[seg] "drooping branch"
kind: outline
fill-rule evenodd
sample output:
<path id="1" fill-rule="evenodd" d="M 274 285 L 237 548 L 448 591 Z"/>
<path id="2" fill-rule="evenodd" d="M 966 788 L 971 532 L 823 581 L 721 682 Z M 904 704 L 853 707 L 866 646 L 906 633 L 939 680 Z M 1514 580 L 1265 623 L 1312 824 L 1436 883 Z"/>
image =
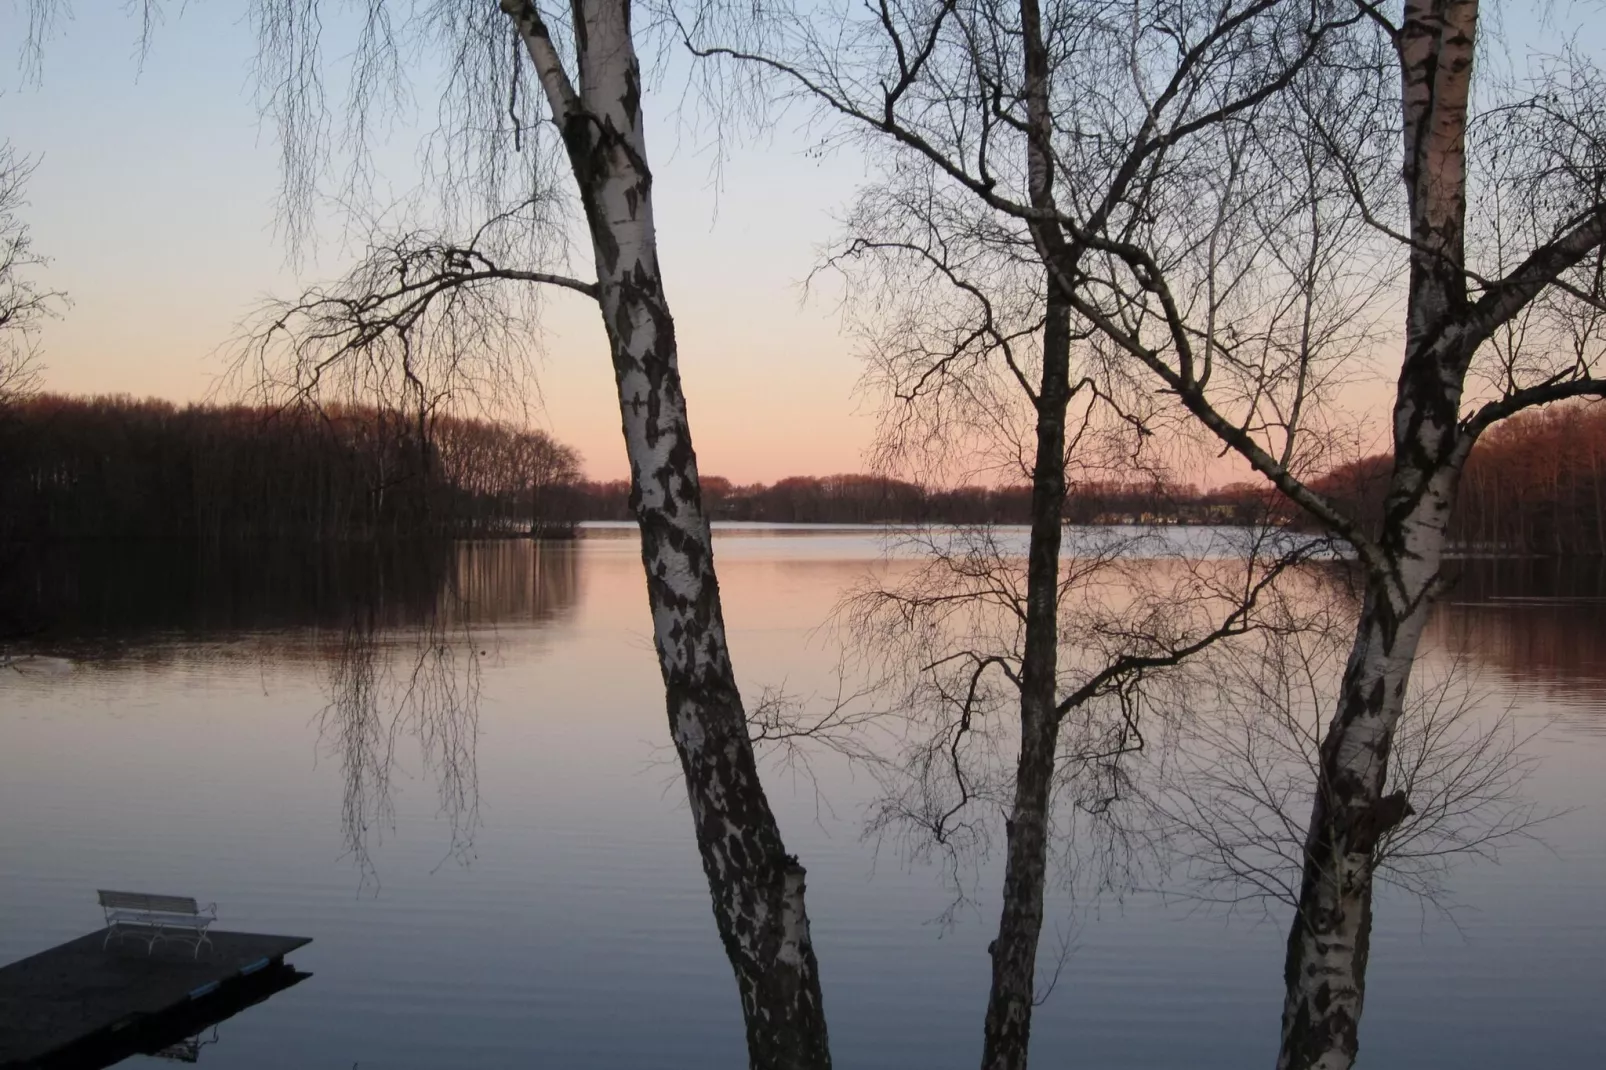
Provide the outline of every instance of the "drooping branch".
<path id="1" fill-rule="evenodd" d="M 34 162 L 20 155 L 8 142 L 0 142 L 0 404 L 31 389 L 36 379 L 37 333 L 42 321 L 58 314 L 66 303 L 65 294 L 41 287 L 32 274 L 49 263 L 33 249 L 29 228 L 21 213 L 25 206 L 26 185 L 34 169 Z"/>
<path id="2" fill-rule="evenodd" d="M 1313 779 L 1319 774 L 1322 731 L 1355 625 L 1355 606 L 1345 597 L 1318 587 L 1302 593 L 1298 625 L 1266 630 L 1254 642 L 1222 647 L 1205 659 L 1208 669 L 1193 697 L 1202 714 L 1180 723 L 1171 750 L 1177 761 L 1152 770 L 1153 777 L 1142 789 L 1150 818 L 1185 872 L 1175 894 L 1231 910 L 1298 906 L 1306 809 Z M 1369 863 L 1381 879 L 1446 912 L 1454 910 L 1443 898 L 1445 880 L 1456 862 L 1497 855 L 1502 848 L 1533 837 L 1546 818 L 1523 794 L 1534 761 L 1523 753 L 1524 738 L 1498 709 L 1491 709 L 1469 665 L 1457 662 L 1431 680 L 1414 686 L 1407 702 L 1410 713 L 1397 740 L 1387 792 L 1409 797 L 1412 811 L 1373 843 Z"/>
<path id="3" fill-rule="evenodd" d="M 559 274 L 505 266 L 471 244 L 461 245 L 433 236 L 413 233 L 372 246 L 366 259 L 333 286 L 314 287 L 295 299 L 268 304 L 247 327 L 235 355 L 234 375 L 249 389 L 284 398 L 316 399 L 332 391 L 413 411 L 485 401 L 524 377 L 532 336 L 533 290 L 540 285 L 567 289 L 595 299 L 596 285 Z"/>
<path id="4" fill-rule="evenodd" d="M 343 784 L 341 827 L 344 845 L 364 884 L 381 880 L 374 854 L 386 831 L 395 829 L 394 776 L 401 762 L 397 747 L 405 737 L 415 740 L 423 769 L 435 779 L 439 815 L 447 821 L 449 840 L 446 856 L 462 863 L 470 861 L 479 824 L 478 744 L 482 638 L 471 633 L 466 623 L 452 625 L 450 608 L 436 603 L 415 626 L 392 630 L 380 624 L 375 605 L 358 606 L 327 655 L 327 704 L 319 716 L 320 741 L 339 762 Z M 453 600 L 461 596 L 449 587 L 440 597 Z"/>
<path id="5" fill-rule="evenodd" d="M 1123 654 L 1108 663 L 1060 701 L 1055 711 L 1061 717 L 1102 695 L 1121 693 L 1145 674 L 1177 667 L 1196 655 L 1228 639 L 1243 635 L 1266 625 L 1256 617 L 1262 601 L 1274 589 L 1287 573 L 1330 551 L 1324 540 L 1297 540 L 1282 549 L 1258 575 L 1253 566 L 1245 569 L 1241 589 L 1234 598 L 1226 600 L 1227 612 L 1203 632 L 1178 642 L 1159 643 L 1157 650 Z M 1259 556 L 1259 546 L 1251 546 L 1249 559 L 1252 563 Z"/>

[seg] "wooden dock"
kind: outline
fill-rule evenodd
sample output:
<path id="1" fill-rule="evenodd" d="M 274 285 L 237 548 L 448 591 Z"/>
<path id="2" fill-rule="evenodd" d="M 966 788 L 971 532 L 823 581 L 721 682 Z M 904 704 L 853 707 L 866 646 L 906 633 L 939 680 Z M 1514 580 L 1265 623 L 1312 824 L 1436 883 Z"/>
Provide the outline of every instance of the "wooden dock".
<path id="1" fill-rule="evenodd" d="M 142 941 L 127 939 L 103 949 L 104 929 L 0 968 L 0 1069 L 105 1066 L 138 1051 L 152 1051 L 183 1039 L 309 976 L 283 964 L 284 955 L 310 942 L 308 938 L 214 931 L 196 959 L 188 946 L 160 943 L 149 955 Z"/>

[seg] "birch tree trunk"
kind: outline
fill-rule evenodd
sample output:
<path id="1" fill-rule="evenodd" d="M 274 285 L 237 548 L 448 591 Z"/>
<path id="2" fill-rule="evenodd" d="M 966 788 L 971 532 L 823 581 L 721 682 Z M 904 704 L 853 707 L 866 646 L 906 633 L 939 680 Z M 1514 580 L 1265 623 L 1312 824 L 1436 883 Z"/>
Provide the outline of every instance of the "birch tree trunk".
<path id="1" fill-rule="evenodd" d="M 1065 421 L 1069 398 L 1070 306 L 1057 274 L 1048 276 L 1040 385 L 1036 399 L 1036 435 L 1028 558 L 1026 615 L 1020 677 L 1020 743 L 1011 813 L 1006 823 L 1006 864 L 998 935 L 989 948 L 993 969 L 984 1027 L 983 1070 L 1023 1070 L 1027 1066 L 1038 947 L 1043 920 L 1048 835 L 1059 721 L 1057 709 L 1059 569 L 1065 487 Z M 1048 59 L 1038 0 L 1021 0 L 1025 51 L 1025 89 L 1028 106 L 1028 169 L 1032 206 L 1050 216 L 1055 211 Z M 1050 264 L 1070 260 L 1058 226 L 1037 224 L 1032 229 L 1041 256 Z"/>
<path id="2" fill-rule="evenodd" d="M 1446 532 L 1469 442 L 1458 421 L 1465 377 L 1476 343 L 1468 322 L 1469 303 L 1464 271 L 1465 135 L 1477 16 L 1477 0 L 1407 0 L 1398 41 L 1402 79 L 1404 166 L 1412 240 L 1405 349 L 1393 417 L 1394 466 L 1377 543 L 1383 562 L 1369 571 L 1362 612 L 1334 717 L 1322 742 L 1317 790 L 1307 836 L 1299 907 L 1288 938 L 1280 1070 L 1348 1070 L 1357 1054 L 1372 922 L 1373 852 L 1380 838 L 1412 812 L 1403 793 L 1383 796 L 1389 757 L 1419 640 L 1438 589 Z"/>
<path id="3" fill-rule="evenodd" d="M 531 0 L 501 0 L 528 50 L 564 140 L 589 227 L 597 273 L 597 294 L 611 350 L 632 481 L 631 504 L 641 532 L 641 549 L 672 738 L 680 761 L 717 926 L 736 977 L 745 1019 L 750 1066 L 767 1070 L 820 1070 L 830 1065 L 826 1022 L 804 900 L 804 869 L 785 847 L 760 781 L 727 646 L 711 542 L 679 374 L 673 321 L 663 290 L 653 221 L 652 182 L 644 140 L 639 63 L 632 44 L 630 0 L 574 0 L 575 79 L 568 78 L 547 27 Z"/>
<path id="4" fill-rule="evenodd" d="M 1035 986 L 1035 967 L 1043 919 L 1048 835 L 1059 723 L 1057 708 L 1058 599 L 1059 561 L 1065 493 L 1064 458 L 1069 336 L 1067 307 L 1062 299 L 1051 298 L 1044 334 L 1044 365 L 1039 394 L 1028 557 L 1026 618 L 1020 675 L 1021 717 L 1014 800 L 1006 826 L 1006 864 L 998 935 L 990 947 L 992 978 L 985 1021 L 983 1067 L 987 1070 L 1020 1070 L 1026 1066 Z"/>

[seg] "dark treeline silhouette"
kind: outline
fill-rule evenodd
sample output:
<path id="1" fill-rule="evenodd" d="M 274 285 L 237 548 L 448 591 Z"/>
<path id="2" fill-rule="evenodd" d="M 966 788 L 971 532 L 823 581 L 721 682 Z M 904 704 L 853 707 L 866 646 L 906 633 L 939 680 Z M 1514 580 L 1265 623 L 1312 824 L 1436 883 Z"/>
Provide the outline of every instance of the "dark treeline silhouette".
<path id="1" fill-rule="evenodd" d="M 719 477 L 703 477 L 702 486 L 707 509 L 716 521 L 829 524 L 942 523 L 967 524 L 1028 524 L 1031 488 L 1023 486 L 930 489 L 911 482 L 880 476 L 840 474 L 822 477 L 790 477 L 771 484 L 740 485 Z M 1129 482 L 1111 480 L 1072 484 L 1064 512 L 1065 522 L 1075 524 L 1236 524 L 1257 522 L 1265 516 L 1265 495 L 1252 487 L 1237 485 L 1202 492 L 1194 487 L 1147 479 Z M 628 482 L 585 482 L 576 488 L 579 515 L 586 519 L 629 521 Z"/>
<path id="2" fill-rule="evenodd" d="M 573 520 L 568 491 L 580 478 L 579 454 L 543 433 L 489 421 L 437 415 L 420 422 L 392 412 L 360 407 L 269 409 L 239 405 L 186 405 L 124 397 L 75 398 L 41 394 L 9 405 L 0 418 L 0 542 L 11 544 L 97 538 L 162 538 L 210 542 L 251 539 L 329 539 L 506 532 Z"/>
<path id="3" fill-rule="evenodd" d="M 737 484 L 719 476 L 704 476 L 701 485 L 706 509 L 715 520 L 748 522 L 854 524 L 909 523 L 931 520 L 959 523 L 1022 523 L 1030 496 L 1026 488 L 967 487 L 938 493 L 894 478 L 860 475 L 833 475 L 824 477 L 789 477 L 772 484 Z M 593 520 L 630 520 L 629 485 L 626 481 L 584 482 L 578 489 L 583 516 Z"/>
<path id="4" fill-rule="evenodd" d="M 123 397 L 39 395 L 8 405 L 0 420 L 0 546 L 91 539 L 165 539 L 212 543 L 255 540 L 328 540 L 430 535 L 566 534 L 579 520 L 631 520 L 628 482 L 582 482 L 579 454 L 545 434 L 487 420 L 437 415 L 420 422 L 399 413 L 360 407 L 270 409 L 241 405 L 185 405 Z M 884 476 L 841 474 L 741 485 L 714 475 L 703 479 L 703 492 L 714 519 L 741 522 L 832 524 L 934 523 L 1028 523 L 1031 491 L 1026 486 L 935 488 Z M 1145 476 L 1073 483 L 1063 514 L 1067 524 L 1235 524 L 1264 520 L 1267 497 L 1255 488 L 1235 485 L 1210 492 Z"/>
<path id="5" fill-rule="evenodd" d="M 1485 434 L 1474 449 L 1463 475 L 1460 498 L 1450 526 L 1450 538 L 1464 551 L 1560 556 L 1606 554 L 1606 405 L 1586 402 L 1527 412 L 1506 421 Z M 1391 461 L 1387 455 L 1377 455 L 1337 468 L 1315 485 L 1353 510 L 1370 531 L 1378 527 Z"/>

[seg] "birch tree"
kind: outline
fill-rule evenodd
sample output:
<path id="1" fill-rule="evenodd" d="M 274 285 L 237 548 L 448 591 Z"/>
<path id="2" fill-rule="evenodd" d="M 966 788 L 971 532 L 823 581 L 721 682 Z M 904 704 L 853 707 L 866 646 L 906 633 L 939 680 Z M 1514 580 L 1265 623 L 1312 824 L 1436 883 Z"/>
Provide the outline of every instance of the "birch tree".
<path id="1" fill-rule="evenodd" d="M 532 0 L 501 0 L 528 52 L 563 141 L 585 213 L 597 276 L 594 291 L 609 339 L 632 482 L 632 505 L 641 531 L 642 555 L 674 746 L 680 759 L 718 927 L 738 982 L 753 1067 L 826 1067 L 830 1061 L 820 983 L 804 901 L 804 868 L 786 850 L 759 777 L 725 636 L 708 516 L 704 511 L 678 363 L 673 323 L 659 271 L 651 183 L 643 129 L 641 73 L 631 34 L 631 0 L 583 0 L 573 8 L 574 73 L 563 66 L 546 23 Z"/>
<path id="2" fill-rule="evenodd" d="M 388 108 L 407 95 L 409 49 L 417 45 L 443 69 L 442 129 L 426 162 L 438 181 L 440 227 L 375 228 L 367 257 L 342 280 L 265 309 L 241 347 L 240 369 L 267 392 L 317 398 L 341 390 L 402 400 L 419 413 L 461 402 L 475 389 L 507 389 L 505 372 L 519 369 L 531 345 L 532 288 L 559 288 L 596 302 L 605 330 L 615 382 L 670 733 L 683 770 L 690 810 L 718 930 L 737 980 L 752 1067 L 819 1068 L 831 1062 L 820 985 L 805 904 L 805 869 L 786 848 L 761 783 L 729 654 L 709 527 L 681 382 L 674 324 L 660 269 L 632 0 L 584 0 L 553 10 L 533 0 L 444 0 L 405 6 L 377 0 L 351 12 L 314 0 L 259 0 L 250 10 L 260 40 L 259 97 L 283 148 L 283 221 L 293 246 L 313 236 L 315 207 L 329 166 L 329 112 L 325 100 L 325 25 L 351 26 L 355 35 L 344 62 L 350 79 L 341 137 L 351 152 L 342 192 L 359 201 L 373 190 L 373 160 L 365 148 Z M 590 272 L 566 271 L 565 207 L 571 196 L 580 202 Z M 34 0 L 29 25 L 48 33 L 57 4 Z M 143 4 L 147 33 L 157 5 Z"/>
<path id="3" fill-rule="evenodd" d="M 1413 810 L 1407 791 L 1385 791 L 1390 756 L 1423 626 L 1444 585 L 1440 568 L 1460 471 L 1481 432 L 1531 405 L 1606 393 L 1587 310 L 1600 308 L 1605 210 L 1599 80 L 1587 59 L 1568 52 L 1476 113 L 1471 82 L 1479 6 L 1471 0 L 1408 0 L 1398 5 L 1334 2 L 992 4 L 943 2 L 782 11 L 757 24 L 724 19 L 709 5 L 682 26 L 692 50 L 812 106 L 846 136 L 883 147 L 894 168 L 929 167 L 952 193 L 987 209 L 1042 268 L 1073 333 L 1099 336 L 1193 427 L 1239 458 L 1324 529 L 1350 543 L 1366 578 L 1362 611 L 1311 789 L 1311 814 L 1299 852 L 1303 873 L 1289 939 L 1279 1067 L 1347 1068 L 1357 1053 L 1378 848 Z M 1334 457 L 1337 387 L 1371 349 L 1396 294 L 1404 302 L 1404 347 L 1392 417 L 1393 465 L 1383 519 L 1374 527 L 1330 501 L 1311 482 Z M 990 1023 L 985 1066 L 1024 1064 L 1024 1041 L 1004 1045 Z M 1482 128 L 1482 166 L 1468 170 L 1468 136 Z M 1469 231 L 1469 201 L 1483 212 Z"/>
<path id="4" fill-rule="evenodd" d="M 1478 262 L 1469 256 L 1469 130 L 1474 120 L 1472 74 L 1479 36 L 1477 0 L 1407 0 L 1394 17 L 1369 9 L 1398 59 L 1406 229 L 1400 236 L 1409 258 L 1403 353 L 1392 419 L 1393 464 L 1380 527 L 1352 538 L 1367 575 L 1364 608 L 1342 681 L 1337 709 L 1322 740 L 1316 793 L 1305 841 L 1303 877 L 1285 965 L 1286 994 L 1279 1068 L 1347 1068 L 1355 1057 L 1365 992 L 1376 848 L 1414 808 L 1406 792 L 1383 793 L 1417 648 L 1433 604 L 1443 592 L 1446 533 L 1467 458 L 1480 435 L 1500 420 L 1530 407 L 1571 397 L 1606 395 L 1595 343 L 1569 353 L 1535 352 L 1500 335 L 1549 300 L 1600 306 L 1602 245 L 1606 240 L 1606 125 L 1600 124 L 1598 83 L 1585 63 L 1494 113 L 1488 124 L 1501 140 L 1476 147 L 1515 155 L 1515 164 L 1486 159 L 1490 179 L 1527 214 L 1528 249 Z M 1492 389 L 1480 400 L 1474 375 L 1480 355 L 1493 358 Z"/>
<path id="5" fill-rule="evenodd" d="M 693 50 L 715 63 L 712 76 L 773 78 L 782 95 L 817 106 L 853 138 L 885 152 L 884 181 L 850 218 L 856 231 L 836 263 L 883 262 L 874 293 L 909 291 L 885 330 L 917 341 L 875 351 L 875 374 L 890 398 L 893 438 L 965 455 L 964 431 L 1001 435 L 1032 487 L 1031 528 L 1021 577 L 998 546 L 936 547 L 931 568 L 903 591 L 871 591 L 858 625 L 884 637 L 899 633 L 876 614 L 904 624 L 914 663 L 943 670 L 921 684 L 938 719 L 915 767 L 951 770 L 948 793 L 934 801 L 926 778 L 902 813 L 941 841 L 977 800 L 993 801 L 1005 812 L 1005 872 L 984 1027 L 983 1067 L 1023 1067 L 1027 1063 L 1055 797 L 1069 777 L 1089 772 L 1119 784 L 1119 759 L 1143 744 L 1135 716 L 1143 679 L 1254 625 L 1252 611 L 1299 552 L 1261 561 L 1261 546 L 1236 578 L 1194 572 L 1181 588 L 1134 598 L 1125 621 L 1098 613 L 1074 630 L 1070 608 L 1083 592 L 1116 580 L 1120 550 L 1094 546 L 1061 560 L 1067 459 L 1086 438 L 1095 412 L 1142 439 L 1166 421 L 1162 407 L 1131 385 L 1118 353 L 1077 303 L 1107 292 L 1113 233 L 1164 233 L 1168 262 L 1194 267 L 1246 227 L 1226 208 L 1214 227 L 1155 220 L 1147 202 L 1173 166 L 1170 151 L 1199 131 L 1236 123 L 1290 83 L 1348 17 L 1284 5 L 1169 5 L 1154 23 L 1129 24 L 1120 5 L 951 2 L 784 12 L 766 24 L 708 9 L 682 27 Z M 1288 277 L 1250 297 L 1225 249 L 1199 271 L 1198 303 L 1244 331 L 1244 350 L 1275 355 L 1301 343 L 1295 323 L 1329 332 L 1301 340 L 1308 375 L 1301 384 L 1277 384 L 1285 419 L 1268 429 L 1288 458 L 1304 462 L 1302 407 L 1335 383 L 1320 370 L 1343 354 L 1345 314 L 1314 308 L 1315 287 Z M 985 789 L 960 757 L 1002 705 L 1019 708 L 1011 772 Z M 1191 181 L 1208 185 L 1224 153 L 1188 161 Z M 1111 84 L 1111 57 L 1129 58 L 1133 85 Z M 1262 316 L 1257 298 L 1287 297 Z M 942 626 L 962 618 L 955 643 Z M 1242 189 L 1220 200 L 1237 206 Z"/>

